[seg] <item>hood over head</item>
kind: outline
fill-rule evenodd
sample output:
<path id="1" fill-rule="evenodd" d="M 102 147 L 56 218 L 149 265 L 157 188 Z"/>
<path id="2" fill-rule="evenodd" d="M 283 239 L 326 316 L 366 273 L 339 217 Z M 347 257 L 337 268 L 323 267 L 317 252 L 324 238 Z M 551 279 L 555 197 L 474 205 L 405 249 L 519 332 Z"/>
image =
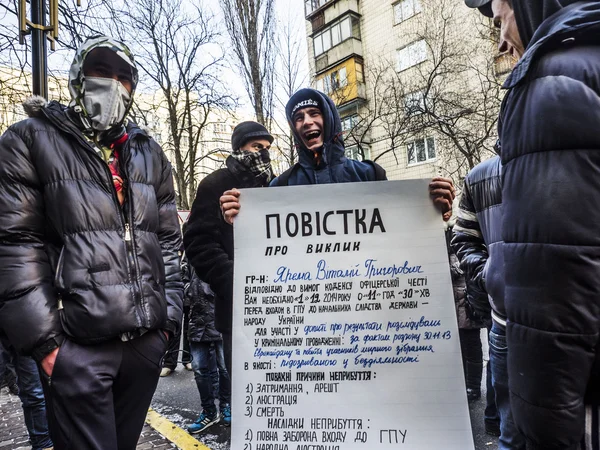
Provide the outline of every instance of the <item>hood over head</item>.
<path id="1" fill-rule="evenodd" d="M 84 64 L 87 57 L 93 50 L 100 48 L 105 48 L 114 52 L 131 67 L 133 88 L 130 94 L 130 99 L 126 107 L 128 112 L 132 105 L 134 92 L 138 82 L 138 72 L 133 55 L 129 48 L 122 42 L 107 36 L 97 35 L 87 39 L 77 50 L 69 71 L 69 89 L 71 96 L 71 107 L 79 107 L 82 111 L 81 115 L 88 116 L 83 102 L 83 98 L 85 93 L 84 85 L 85 77 L 83 70 Z"/>
<path id="2" fill-rule="evenodd" d="M 535 29 L 533 24 L 530 29 L 535 31 L 530 41 L 523 43 L 527 45 L 525 53 L 514 68 L 502 87 L 506 89 L 511 89 L 525 79 L 534 62 L 547 49 L 555 48 L 557 44 L 551 45 L 552 42 L 559 42 L 566 39 L 597 44 L 600 33 L 600 2 L 596 1 L 550 0 L 530 0 L 537 4 L 546 4 L 555 6 L 551 10 L 558 8 L 555 12 L 543 20 L 539 18 L 535 23 L 540 22 Z M 523 0 L 512 0 L 514 5 L 516 5 L 515 14 L 520 33 L 524 25 L 520 25 L 524 18 L 530 19 L 535 16 L 535 11 L 541 11 Z M 558 7 L 558 3 L 566 5 Z M 543 13 L 540 17 L 547 17 Z M 529 21 L 532 25 L 535 21 Z"/>
<path id="3" fill-rule="evenodd" d="M 286 116 L 294 136 L 299 155 L 300 162 L 306 165 L 314 166 L 314 156 L 312 152 L 305 147 L 301 138 L 295 129 L 293 118 L 294 113 L 300 109 L 312 106 L 319 108 L 322 112 L 324 124 L 324 129 L 322 155 L 325 164 L 329 164 L 343 160 L 345 156 L 344 144 L 342 134 L 341 121 L 337 109 L 333 100 L 323 93 L 314 89 L 308 88 L 303 88 L 293 94 L 286 106 Z"/>
<path id="4" fill-rule="evenodd" d="M 511 0 L 515 15 L 516 20 L 521 39 L 525 48 L 528 47 L 536 31 L 545 20 L 549 18 L 560 10 L 581 0 Z"/>

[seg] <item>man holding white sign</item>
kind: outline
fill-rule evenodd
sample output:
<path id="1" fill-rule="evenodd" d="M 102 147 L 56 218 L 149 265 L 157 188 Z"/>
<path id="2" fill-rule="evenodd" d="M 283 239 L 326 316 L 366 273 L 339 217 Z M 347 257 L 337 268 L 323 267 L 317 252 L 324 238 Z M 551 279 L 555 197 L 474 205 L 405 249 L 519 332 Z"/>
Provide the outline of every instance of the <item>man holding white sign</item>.
<path id="1" fill-rule="evenodd" d="M 238 370 L 274 370 L 278 368 L 301 369 L 304 358 L 292 359 L 291 350 L 283 348 L 275 349 L 270 347 L 309 346 L 305 349 L 297 349 L 312 362 L 318 352 L 337 352 L 339 346 L 352 344 L 352 352 L 362 338 L 365 345 L 372 338 L 353 334 L 348 338 L 355 342 L 345 342 L 346 336 L 323 336 L 297 337 L 299 327 L 292 326 L 304 324 L 305 301 L 317 303 L 327 298 L 330 307 L 318 312 L 319 321 L 326 312 L 357 314 L 350 311 L 379 311 L 379 316 L 390 314 L 382 310 L 381 303 L 374 302 L 379 294 L 395 298 L 394 290 L 378 293 L 376 288 L 364 292 L 350 292 L 353 282 L 333 282 L 325 287 L 325 293 L 319 294 L 320 286 L 316 283 L 308 283 L 298 286 L 287 286 L 299 294 L 258 297 L 248 294 L 254 289 L 261 293 L 283 293 L 283 285 L 296 281 L 325 280 L 338 275 L 354 277 L 377 277 L 379 273 L 387 274 L 390 269 L 396 274 L 410 275 L 420 273 L 420 266 L 410 266 L 407 260 L 403 265 L 378 267 L 376 259 L 366 258 L 362 275 L 357 263 L 354 269 L 331 269 L 323 258 L 319 260 L 311 271 L 297 271 L 285 266 L 279 266 L 272 275 L 245 275 L 245 263 L 236 262 L 235 300 L 244 297 L 244 307 L 233 307 L 236 355 L 251 355 L 253 343 L 255 361 L 244 361 L 236 357 L 233 371 L 242 376 Z M 382 445 L 405 443 L 408 430 L 382 425 L 378 435 L 369 435 L 367 423 L 384 414 L 399 412 L 394 408 L 388 411 L 371 398 L 370 406 L 377 409 L 364 415 L 364 419 L 336 419 L 330 416 L 310 419 L 310 431 L 295 431 L 309 429 L 308 421 L 305 429 L 304 417 L 285 419 L 286 412 L 279 406 L 267 407 L 262 405 L 298 403 L 298 391 L 303 389 L 302 384 L 288 385 L 267 384 L 271 381 L 278 382 L 292 381 L 292 374 L 287 372 L 270 372 L 261 380 L 262 373 L 258 371 L 260 384 L 249 383 L 241 387 L 237 382 L 233 401 L 245 406 L 244 418 L 238 417 L 242 424 L 234 430 L 232 448 L 268 448 L 269 442 L 340 443 L 351 443 L 346 431 L 331 431 L 341 424 L 343 430 L 357 430 L 353 447 L 332 445 L 328 449 L 342 449 L 358 448 L 368 442 L 371 449 L 377 441 Z M 385 172 L 375 163 L 349 160 L 345 157 L 339 117 L 333 101 L 318 91 L 303 89 L 291 98 L 286 108 L 288 120 L 294 132 L 301 162 L 271 182 L 271 186 L 342 183 L 361 181 L 385 180 Z M 298 234 L 301 225 L 303 237 L 306 232 L 329 235 L 337 234 L 331 227 L 334 219 L 342 219 L 344 233 L 355 227 L 356 231 L 385 232 L 385 226 L 375 209 L 368 220 L 366 210 L 341 209 L 315 213 L 309 225 L 306 213 L 288 215 L 284 225 L 289 238 L 292 234 Z M 370 381 L 372 374 L 369 370 L 346 370 L 351 361 L 347 358 L 343 358 L 344 371 L 330 372 L 326 378 L 325 372 L 297 372 L 295 381 L 316 381 L 313 393 L 337 393 L 339 383 L 325 383 L 330 379 Z M 451 400 L 461 405 L 463 415 L 452 414 L 461 423 L 451 431 L 451 439 L 444 438 L 444 444 L 458 444 L 454 448 L 463 450 L 473 446 L 464 393 L 464 381 L 461 377 L 459 358 L 454 358 L 454 363 L 459 369 L 459 375 L 453 374 L 454 383 L 461 387 L 454 390 L 464 394 Z M 379 356 L 354 357 L 354 365 L 364 365 L 363 369 L 374 364 L 416 364 L 420 360 L 418 356 L 403 354 L 405 346 L 409 354 L 412 347 L 408 342 L 389 355 Z M 454 198 L 454 190 L 451 179 L 435 178 L 428 186 L 433 203 L 445 214 L 449 212 Z M 325 242 L 306 245 L 306 254 L 334 251 L 346 256 L 345 252 L 359 251 L 361 242 Z M 224 193 L 220 200 L 224 218 L 229 224 L 240 211 L 240 192 L 234 189 Z M 250 200 L 248 206 L 254 220 L 266 218 L 268 228 L 265 234 L 281 237 L 282 223 L 275 221 L 277 214 L 262 215 L 258 209 L 258 205 Z M 246 255 L 254 260 L 253 266 L 257 267 L 255 258 L 288 251 L 288 245 L 273 245 L 258 249 L 253 246 Z M 443 331 L 426 331 L 428 339 L 447 339 L 456 348 L 456 329 Z M 252 425 L 254 388 L 260 390 L 263 385 L 265 390 L 257 398 L 256 415 L 271 416 L 267 424 L 256 422 Z M 239 241 L 260 242 L 258 237 L 236 229 L 236 258 L 238 258 Z M 394 191 L 394 185 L 380 188 L 397 198 L 398 191 L 404 196 L 416 192 L 408 183 L 406 190 Z M 347 194 L 349 187 L 345 186 L 341 195 L 335 201 L 337 209 L 343 198 L 363 199 L 362 190 L 355 196 Z M 409 301 L 403 302 L 390 302 L 389 309 L 417 307 L 418 302 Z M 447 303 L 452 319 L 449 325 L 444 320 L 444 326 L 456 327 L 451 291 Z M 408 320 L 415 326 L 437 326 L 438 321 L 430 321 L 423 316 L 418 321 Z M 314 202 L 315 198 L 324 199 L 325 195 L 312 195 L 302 190 L 307 196 L 301 200 L 314 206 L 323 202 Z M 428 441 L 424 435 L 413 441 L 421 448 L 439 448 L 439 444 L 430 440 L 431 447 L 421 446 Z M 291 191 L 285 196 L 285 204 L 297 206 L 300 201 Z M 342 333 L 336 326 L 344 328 L 351 323 L 345 318 L 337 321 L 333 334 Z M 413 287 L 396 292 L 406 300 L 414 295 Z M 371 302 L 356 304 L 354 310 L 350 304 L 334 304 L 363 298 Z M 309 325 L 309 333 L 327 332 L 320 324 Z M 292 308 L 280 306 L 265 306 L 282 302 L 291 302 L 298 302 Z M 267 329 L 266 324 L 276 312 L 278 319 Z M 381 280 L 374 283 L 381 287 L 386 283 L 394 285 L 398 282 Z M 334 401 L 341 411 L 348 410 L 344 402 Z M 264 287 L 250 285 L 256 283 L 282 283 Z M 418 289 L 420 295 L 430 295 L 429 288 Z M 442 239 L 437 247 L 443 256 L 445 246 Z M 387 252 L 390 244 L 380 243 L 382 251 Z M 358 393 L 369 400 L 369 393 L 360 389 Z M 370 337 L 387 336 L 386 340 L 392 337 L 388 334 L 374 334 Z M 286 395 L 269 396 L 264 392 L 290 394 Z M 286 360 L 277 361 L 281 355 L 290 353 Z M 273 192 L 265 192 L 267 196 L 274 198 L 279 197 Z M 445 267 L 445 273 L 449 274 L 447 260 L 443 259 Z M 383 196 L 378 196 L 375 200 L 385 202 Z M 268 350 L 258 349 L 259 344 L 266 346 Z M 333 361 L 321 361 L 324 366 Z M 304 289 L 312 294 L 300 293 Z M 394 329 L 388 325 L 386 332 Z M 256 447 L 251 447 L 254 442 L 259 442 Z M 272 355 L 279 355 L 273 362 Z M 427 283 L 421 279 L 415 283 Z M 333 348 L 318 348 L 329 345 Z M 249 379 L 244 375 L 244 384 Z M 299 256 L 294 251 L 290 255 Z M 418 333 L 417 341 L 422 340 Z M 346 292 L 334 292 L 339 289 Z M 281 208 L 274 208 L 278 213 Z M 448 362 L 448 369 L 453 364 Z"/>
<path id="2" fill-rule="evenodd" d="M 270 186 L 278 186 L 341 183 L 386 180 L 385 171 L 375 162 L 346 159 L 340 118 L 333 100 L 317 90 L 305 88 L 298 91 L 291 97 L 286 106 L 287 119 L 293 132 L 298 150 L 299 162 L 271 182 Z M 429 185 L 429 193 L 435 205 L 445 214 L 451 210 L 455 194 L 452 179 L 438 177 L 433 179 Z M 234 217 L 238 214 L 240 207 L 239 197 L 241 193 L 236 189 L 225 191 L 220 200 L 224 218 L 232 225 Z"/>

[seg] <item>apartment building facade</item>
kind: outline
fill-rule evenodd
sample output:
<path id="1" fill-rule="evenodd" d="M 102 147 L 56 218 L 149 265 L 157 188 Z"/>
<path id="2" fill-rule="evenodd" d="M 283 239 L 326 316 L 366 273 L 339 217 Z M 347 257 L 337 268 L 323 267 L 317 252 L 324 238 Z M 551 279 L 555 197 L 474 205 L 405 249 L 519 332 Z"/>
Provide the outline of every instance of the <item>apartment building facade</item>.
<path id="1" fill-rule="evenodd" d="M 428 178 L 439 174 L 450 175 L 458 181 L 472 165 L 492 154 L 490 150 L 495 142 L 495 122 L 500 101 L 499 74 L 507 63 L 502 57 L 496 61 L 494 35 L 489 22 L 459 0 L 305 0 L 305 10 L 310 72 L 313 86 L 331 96 L 336 103 L 342 119 L 348 156 L 375 160 L 386 169 L 391 179 Z M 482 110 L 489 110 L 488 117 L 482 118 Z"/>

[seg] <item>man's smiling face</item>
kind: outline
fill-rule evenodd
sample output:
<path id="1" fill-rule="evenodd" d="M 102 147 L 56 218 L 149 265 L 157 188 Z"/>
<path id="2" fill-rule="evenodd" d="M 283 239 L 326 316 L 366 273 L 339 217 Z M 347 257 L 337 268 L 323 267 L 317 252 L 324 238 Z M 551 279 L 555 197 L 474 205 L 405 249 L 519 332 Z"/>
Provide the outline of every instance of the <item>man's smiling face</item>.
<path id="1" fill-rule="evenodd" d="M 315 152 L 324 145 L 324 119 L 321 110 L 316 107 L 308 107 L 299 110 L 294 114 L 293 119 L 294 127 L 297 133 L 300 137 L 305 147 L 309 150 Z"/>

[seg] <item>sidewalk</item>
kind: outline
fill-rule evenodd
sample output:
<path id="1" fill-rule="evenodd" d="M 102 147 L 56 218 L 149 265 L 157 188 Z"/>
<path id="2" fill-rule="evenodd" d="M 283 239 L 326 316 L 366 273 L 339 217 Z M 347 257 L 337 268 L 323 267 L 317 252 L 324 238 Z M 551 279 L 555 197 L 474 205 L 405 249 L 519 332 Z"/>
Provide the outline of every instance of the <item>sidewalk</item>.
<path id="1" fill-rule="evenodd" d="M 27 450 L 31 449 L 28 443 L 28 438 L 26 429 L 23 420 L 23 414 L 19 397 L 9 394 L 7 388 L 0 390 L 0 450 Z M 137 446 L 137 450 L 148 450 L 152 449 L 163 450 L 177 448 L 177 446 L 162 436 L 147 424 L 145 424 Z"/>

